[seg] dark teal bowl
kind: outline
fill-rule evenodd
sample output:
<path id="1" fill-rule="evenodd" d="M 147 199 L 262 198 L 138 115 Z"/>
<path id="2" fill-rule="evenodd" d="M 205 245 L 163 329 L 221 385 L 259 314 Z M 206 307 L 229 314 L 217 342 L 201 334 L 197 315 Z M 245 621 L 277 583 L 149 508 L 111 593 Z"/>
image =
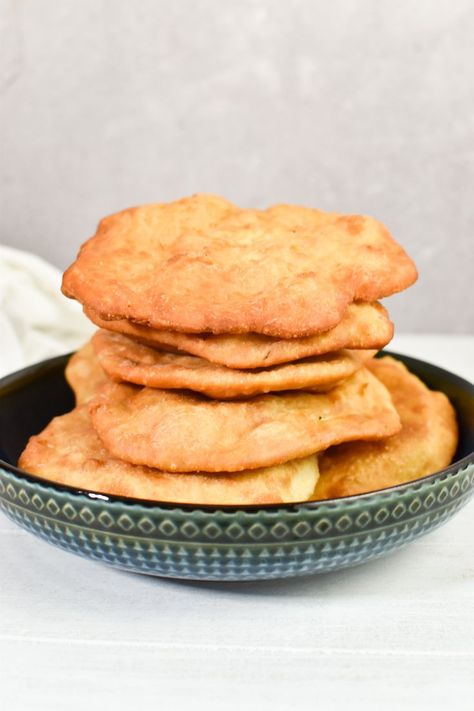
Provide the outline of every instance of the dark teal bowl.
<path id="1" fill-rule="evenodd" d="M 63 374 L 68 355 L 48 360 L 3 378 L 0 383 L 0 506 L 9 518 L 41 538 L 67 551 L 129 571 L 167 577 L 200 580 L 249 580 L 288 577 L 329 571 L 359 564 L 397 549 L 434 529 L 447 520 L 468 501 L 474 489 L 474 386 L 447 371 L 418 360 L 394 354 L 431 387 L 447 393 L 457 411 L 461 436 L 455 463 L 443 470 L 414 482 L 366 494 L 320 502 L 303 502 L 299 504 L 239 507 L 222 507 L 175 505 L 122 498 L 58 485 L 32 476 L 17 468 L 15 464 L 29 436 L 42 430 L 52 417 L 70 410 L 75 402 Z"/>

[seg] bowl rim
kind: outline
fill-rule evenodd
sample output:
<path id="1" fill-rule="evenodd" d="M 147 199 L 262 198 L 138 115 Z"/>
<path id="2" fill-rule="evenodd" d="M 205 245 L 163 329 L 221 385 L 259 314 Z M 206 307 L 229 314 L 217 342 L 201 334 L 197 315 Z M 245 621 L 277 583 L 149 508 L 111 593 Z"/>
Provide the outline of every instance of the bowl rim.
<path id="1" fill-rule="evenodd" d="M 285 503 L 236 505 L 224 505 L 198 504 L 151 500 L 105 493 L 58 483 L 28 472 L 0 458 L 0 468 L 18 478 L 46 489 L 52 489 L 58 492 L 86 498 L 93 501 L 130 506 L 141 506 L 147 509 L 178 509 L 215 513 L 221 511 L 226 513 L 272 511 L 278 510 L 293 511 L 312 510 L 324 507 L 334 508 L 342 505 L 393 493 L 400 493 L 415 485 L 433 482 L 457 473 L 468 465 L 474 462 L 474 448 L 473 451 L 442 469 L 422 477 L 389 487 L 382 488 L 359 494 L 341 497 Z M 41 374 L 52 371 L 70 358 L 73 352 L 43 360 L 7 375 L 0 379 L 0 387 L 3 392 L 8 392 L 21 380 L 27 385 Z M 474 398 L 474 384 L 458 375 L 441 367 L 418 358 L 387 350 L 380 350 L 375 357 L 390 356 L 401 360 L 405 364 L 412 363 L 416 366 L 428 366 L 445 380 L 450 380 Z"/>

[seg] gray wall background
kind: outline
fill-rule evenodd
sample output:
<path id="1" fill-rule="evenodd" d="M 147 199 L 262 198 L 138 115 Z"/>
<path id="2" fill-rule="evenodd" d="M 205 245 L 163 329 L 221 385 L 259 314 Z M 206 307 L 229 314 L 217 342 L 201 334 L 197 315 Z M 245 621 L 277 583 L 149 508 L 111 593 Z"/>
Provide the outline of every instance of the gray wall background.
<path id="1" fill-rule="evenodd" d="M 73 258 L 80 242 L 91 234 L 100 216 L 137 203 L 169 200 L 197 191 L 215 191 L 247 207 L 287 201 L 333 210 L 372 214 L 383 220 L 415 259 L 421 274 L 418 285 L 387 303 L 400 331 L 474 332 L 472 276 L 474 265 L 474 2 L 468 0 L 94 0 L 0 0 L 0 178 L 1 242 L 36 252 L 64 268 Z"/>

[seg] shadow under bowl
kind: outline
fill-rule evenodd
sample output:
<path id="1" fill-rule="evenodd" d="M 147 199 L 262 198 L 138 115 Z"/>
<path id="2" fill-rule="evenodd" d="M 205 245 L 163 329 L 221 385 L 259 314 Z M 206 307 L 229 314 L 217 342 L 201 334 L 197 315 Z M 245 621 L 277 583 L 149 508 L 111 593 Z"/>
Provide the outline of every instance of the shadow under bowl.
<path id="1" fill-rule="evenodd" d="M 294 504 L 239 507 L 193 506 L 135 500 L 62 486 L 27 473 L 14 466 L 29 437 L 41 431 L 52 418 L 73 409 L 74 397 L 64 378 L 64 369 L 68 355 L 47 360 L 0 379 L 0 507 L 11 520 L 41 538 L 67 551 L 129 571 L 178 579 L 235 581 L 281 578 L 330 571 L 362 563 L 398 549 L 442 524 L 467 502 L 474 490 L 474 386 L 456 375 L 423 361 L 393 353 L 383 352 L 399 359 L 431 388 L 445 392 L 456 409 L 460 431 L 460 440 L 454 463 L 447 468 L 413 482 L 382 490 L 344 498 Z"/>

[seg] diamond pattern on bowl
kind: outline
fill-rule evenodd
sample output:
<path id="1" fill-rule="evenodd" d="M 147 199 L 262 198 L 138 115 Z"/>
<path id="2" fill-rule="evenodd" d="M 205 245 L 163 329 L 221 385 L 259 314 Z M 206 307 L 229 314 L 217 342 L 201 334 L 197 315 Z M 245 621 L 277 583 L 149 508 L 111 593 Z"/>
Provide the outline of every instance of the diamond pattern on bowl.
<path id="1" fill-rule="evenodd" d="M 71 521 L 75 519 L 77 515 L 76 509 L 68 502 L 62 507 L 62 512 L 65 517 Z"/>
<path id="2" fill-rule="evenodd" d="M 248 530 L 248 533 L 251 538 L 255 540 L 259 540 L 265 536 L 267 532 L 266 527 L 259 523 L 253 523 Z"/>
<path id="3" fill-rule="evenodd" d="M 60 507 L 56 502 L 54 498 L 49 498 L 47 502 L 46 503 L 46 508 L 48 511 L 52 516 L 56 516 L 59 512 L 60 511 Z"/>
<path id="4" fill-rule="evenodd" d="M 355 525 L 359 528 L 365 528 L 368 524 L 369 523 L 371 518 L 369 513 L 366 511 L 362 511 L 357 517 L 355 520 Z"/>
<path id="5" fill-rule="evenodd" d="M 375 513 L 374 518 L 375 522 L 380 525 L 381 524 L 385 521 L 386 521 L 389 516 L 390 515 L 388 510 L 386 507 L 382 507 Z"/>
<path id="6" fill-rule="evenodd" d="M 148 535 L 155 531 L 155 525 L 151 519 L 146 516 L 142 516 L 137 523 L 137 526 L 140 531 L 146 535 Z"/>
<path id="7" fill-rule="evenodd" d="M 91 510 L 87 507 L 82 507 L 79 512 L 79 516 L 83 522 L 89 525 L 92 524 L 95 518 L 94 515 Z"/>
<path id="8" fill-rule="evenodd" d="M 470 497 L 474 488 L 474 462 L 451 473 L 362 498 L 271 509 L 221 511 L 148 506 L 112 500 L 104 501 L 22 479 L 0 468 L 0 507 L 13 521 L 47 541 L 83 557 L 105 562 L 123 569 L 163 576 L 215 580 L 244 580 L 283 577 L 338 569 L 380 556 L 403 545 L 440 525 L 457 511 Z"/>

